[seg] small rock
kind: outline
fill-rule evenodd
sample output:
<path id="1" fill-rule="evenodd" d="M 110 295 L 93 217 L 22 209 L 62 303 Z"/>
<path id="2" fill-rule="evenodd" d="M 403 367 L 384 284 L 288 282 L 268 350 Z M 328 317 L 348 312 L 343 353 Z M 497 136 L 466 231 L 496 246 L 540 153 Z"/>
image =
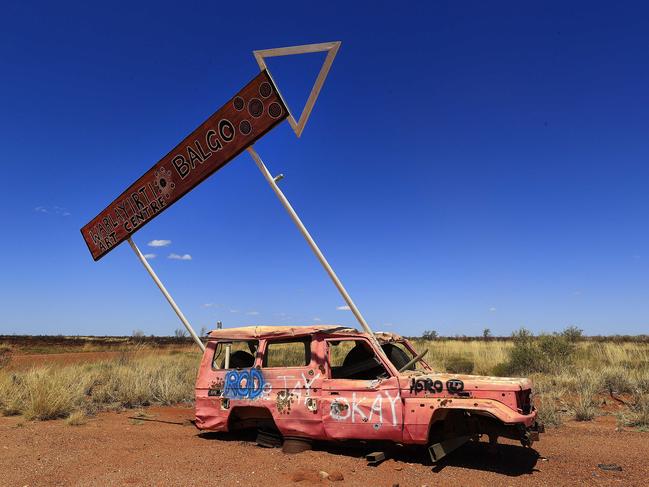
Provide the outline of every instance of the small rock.
<path id="1" fill-rule="evenodd" d="M 319 474 L 320 478 L 325 479 L 329 478 L 331 476 L 325 471 L 319 471 Z"/>
<path id="2" fill-rule="evenodd" d="M 393 468 L 398 471 L 404 470 L 403 469 L 403 467 L 398 465 Z"/>
<path id="3" fill-rule="evenodd" d="M 334 481 L 343 481 L 344 479 L 344 477 L 342 473 L 338 471 L 330 473 L 329 476 L 329 480 Z"/>

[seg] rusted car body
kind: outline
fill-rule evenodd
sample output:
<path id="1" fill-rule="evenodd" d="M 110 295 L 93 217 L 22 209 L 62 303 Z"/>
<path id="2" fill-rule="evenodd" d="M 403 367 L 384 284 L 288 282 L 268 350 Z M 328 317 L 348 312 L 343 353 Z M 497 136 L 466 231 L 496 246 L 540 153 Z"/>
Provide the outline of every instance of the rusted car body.
<path id="1" fill-rule="evenodd" d="M 278 432 L 282 437 L 312 440 L 372 440 L 429 446 L 434 462 L 466 441 L 486 434 L 494 444 L 499 436 L 517 439 L 525 446 L 530 446 L 542 429 L 536 420 L 537 413 L 533 406 L 530 379 L 490 377 L 436 373 L 421 358 L 410 364 L 418 354 L 408 341 L 394 334 L 380 333 L 376 336 L 384 353 L 377 352 L 376 343 L 370 336 L 351 328 L 329 325 L 297 327 L 244 327 L 211 331 L 196 382 L 196 425 L 200 430 L 229 431 L 244 428 Z"/>

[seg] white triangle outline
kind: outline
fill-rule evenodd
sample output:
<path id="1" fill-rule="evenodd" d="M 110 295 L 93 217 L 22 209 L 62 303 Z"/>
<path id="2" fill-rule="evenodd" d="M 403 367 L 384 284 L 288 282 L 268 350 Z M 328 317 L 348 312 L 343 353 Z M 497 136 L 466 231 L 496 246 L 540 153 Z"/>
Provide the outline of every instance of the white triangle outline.
<path id="1" fill-rule="evenodd" d="M 300 137 L 320 92 L 335 57 L 341 44 L 340 40 L 331 42 L 302 45 L 253 51 L 253 54 L 261 70 L 267 70 L 270 76 L 270 71 L 265 63 L 264 58 L 271 57 L 320 52 L 328 52 L 325 59 L 300 116 L 297 122 L 286 102 L 285 103 L 289 112 L 288 121 L 298 138 Z"/>

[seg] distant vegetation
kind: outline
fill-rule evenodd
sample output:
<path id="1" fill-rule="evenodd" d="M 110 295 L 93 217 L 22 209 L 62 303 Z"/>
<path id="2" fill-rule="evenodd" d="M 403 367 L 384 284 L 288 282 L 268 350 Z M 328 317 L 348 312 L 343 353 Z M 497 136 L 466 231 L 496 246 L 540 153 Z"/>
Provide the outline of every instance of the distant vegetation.
<path id="1" fill-rule="evenodd" d="M 570 327 L 560 333 L 534 335 L 523 327 L 507 338 L 483 337 L 438 338 L 434 340 L 412 339 L 418 352 L 427 348 L 429 352 L 425 359 L 434 369 L 456 373 L 473 373 L 482 375 L 531 377 L 534 381 L 535 399 L 542 420 L 549 425 L 558 425 L 565 419 L 590 420 L 599 415 L 615 414 L 620 426 L 627 426 L 649 431 L 649 341 L 646 336 L 625 338 L 621 337 L 584 337 L 578 328 Z"/>
<path id="2" fill-rule="evenodd" d="M 8 349 L 13 353 L 28 354 L 40 354 L 82 352 L 117 351 L 132 350 L 134 346 L 147 345 L 153 347 L 175 348 L 186 346 L 194 346 L 191 337 L 160 336 L 146 336 L 139 330 L 134 330 L 132 336 L 67 336 L 59 335 L 55 336 L 19 335 L 0 335 L 0 359 L 3 348 Z"/>
<path id="3" fill-rule="evenodd" d="M 34 419 L 69 418 L 69 424 L 82 424 L 86 416 L 105 409 L 141 407 L 151 404 L 169 404 L 192 401 L 194 384 L 199 359 L 190 337 L 144 337 L 135 331 L 132 337 L 0 337 L 0 414 L 21 414 Z M 566 419 L 588 420 L 603 414 L 615 415 L 620 426 L 649 430 L 649 337 L 584 337 L 579 328 L 571 327 L 560 333 L 535 335 L 523 328 L 508 337 L 493 337 L 488 329 L 479 337 L 441 337 L 434 331 L 428 330 L 425 337 L 411 339 L 418 352 L 429 349 L 425 359 L 435 370 L 453 373 L 504 376 L 527 376 L 534 380 L 535 403 L 539 409 L 541 419 L 548 425 L 557 425 Z M 31 353 L 93 352 L 97 351 L 117 351 L 117 358 L 94 363 L 36 367 L 29 370 L 11 370 L 11 355 Z"/>

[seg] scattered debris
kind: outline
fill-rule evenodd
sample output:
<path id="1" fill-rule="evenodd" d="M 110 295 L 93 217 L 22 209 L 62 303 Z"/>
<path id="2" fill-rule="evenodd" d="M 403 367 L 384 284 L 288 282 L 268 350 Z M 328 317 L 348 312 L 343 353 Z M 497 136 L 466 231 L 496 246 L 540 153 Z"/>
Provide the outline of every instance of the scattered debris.
<path id="1" fill-rule="evenodd" d="M 386 458 L 385 454 L 386 453 L 378 451 L 380 452 L 374 452 L 366 455 L 366 460 L 368 461 L 368 465 L 371 466 L 376 466 L 383 462 Z"/>
<path id="2" fill-rule="evenodd" d="M 312 449 L 312 443 L 310 439 L 306 438 L 286 437 L 283 444 L 282 449 L 284 453 L 292 454 L 299 453 Z"/>
<path id="3" fill-rule="evenodd" d="M 258 446 L 269 448 L 277 448 L 282 446 L 282 438 L 280 434 L 276 432 L 267 431 L 259 430 L 257 435 L 256 442 Z"/>
<path id="4" fill-rule="evenodd" d="M 598 464 L 597 466 L 601 469 L 603 470 L 610 471 L 623 471 L 622 467 L 616 464 Z"/>

